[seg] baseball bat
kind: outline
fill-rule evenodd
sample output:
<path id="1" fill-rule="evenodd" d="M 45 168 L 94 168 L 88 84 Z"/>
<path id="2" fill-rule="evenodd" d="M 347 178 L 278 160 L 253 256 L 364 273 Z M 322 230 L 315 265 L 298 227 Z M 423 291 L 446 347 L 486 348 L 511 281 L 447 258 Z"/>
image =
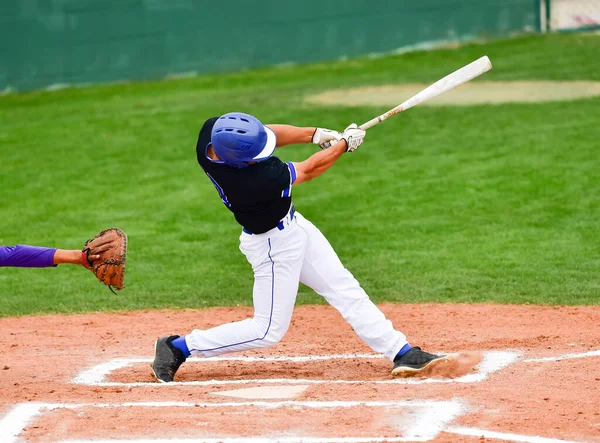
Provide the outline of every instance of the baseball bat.
<path id="1" fill-rule="evenodd" d="M 492 69 L 492 64 L 487 56 L 483 56 L 475 61 L 455 71 L 434 83 L 399 105 L 391 109 L 385 113 L 359 126 L 360 129 L 366 130 L 374 126 L 390 117 L 442 94 L 475 78 Z M 336 143 L 334 141 L 327 146 L 328 147 Z"/>

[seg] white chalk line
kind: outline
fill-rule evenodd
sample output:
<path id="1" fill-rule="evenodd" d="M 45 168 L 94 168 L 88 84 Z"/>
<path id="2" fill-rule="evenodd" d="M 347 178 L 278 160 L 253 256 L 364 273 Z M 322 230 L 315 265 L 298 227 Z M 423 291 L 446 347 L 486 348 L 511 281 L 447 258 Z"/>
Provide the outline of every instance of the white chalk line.
<path id="1" fill-rule="evenodd" d="M 450 401 L 428 402 L 421 402 L 422 406 L 418 410 L 420 414 L 412 414 L 406 427 L 403 431 L 403 438 L 410 439 L 416 441 L 428 441 L 434 439 L 458 417 L 462 415 L 465 411 L 461 401 L 456 399 Z"/>
<path id="2" fill-rule="evenodd" d="M 27 425 L 28 426 L 40 413 L 44 405 L 39 403 L 22 403 L 13 407 L 0 421 L 0 442 L 5 443 L 17 443 L 19 435 Z"/>
<path id="3" fill-rule="evenodd" d="M 443 432 L 467 436 L 479 437 L 486 439 L 496 439 L 504 441 L 510 441 L 526 443 L 585 443 L 587 442 L 579 441 L 565 440 L 561 439 L 535 436 L 528 436 L 510 433 L 506 433 L 479 429 L 466 427 L 450 427 Z"/>
<path id="4" fill-rule="evenodd" d="M 452 379 L 444 378 L 408 379 L 403 378 L 384 380 L 296 379 L 273 379 L 213 380 L 165 383 L 147 382 L 108 382 L 103 380 L 112 372 L 140 362 L 149 363 L 153 361 L 152 359 L 116 359 L 92 367 L 83 371 L 73 379 L 73 383 L 92 386 L 139 387 L 210 386 L 256 384 L 360 384 L 369 383 L 386 385 L 403 384 L 458 383 L 471 383 L 483 381 L 492 373 L 504 368 L 518 359 L 520 352 L 512 351 L 489 351 L 483 353 L 483 359 L 475 373 Z M 365 354 L 348 354 L 346 355 L 291 357 L 273 357 L 269 358 L 241 357 L 220 358 L 219 361 L 306 361 L 336 359 L 366 359 L 383 358 L 379 355 Z M 216 359 L 191 359 L 192 361 L 205 364 Z"/>
<path id="5" fill-rule="evenodd" d="M 537 362 L 547 362 L 560 361 L 570 359 L 574 359 L 600 356 L 600 350 L 594 350 L 596 351 L 591 351 L 583 353 L 579 353 L 567 354 L 561 356 L 540 358 L 522 360 L 526 363 Z"/>
<path id="6" fill-rule="evenodd" d="M 242 356 L 212 357 L 208 359 L 193 357 L 187 359 L 186 362 L 208 364 L 215 362 L 283 362 L 287 361 L 292 362 L 299 362 L 322 361 L 340 359 L 380 359 L 385 358 L 379 354 L 333 354 L 324 356 L 266 356 L 262 357 Z M 82 371 L 73 381 L 73 383 L 91 385 L 103 382 L 106 375 L 113 371 L 138 363 L 152 363 L 154 358 L 117 358 Z"/>
<path id="7" fill-rule="evenodd" d="M 95 407 L 131 407 L 135 406 L 158 407 L 181 406 L 182 402 L 148 402 L 138 403 L 73 405 L 34 403 L 25 403 L 17 405 L 4 417 L 0 420 L 0 441 L 4 443 L 17 443 L 19 433 L 44 411 L 60 408 Z M 135 443 L 211 443 L 222 442 L 237 443 L 245 442 L 256 443 L 260 442 L 271 443 L 277 441 L 285 443 L 296 443 L 338 442 L 345 443 L 419 441 L 426 441 L 419 436 L 417 440 L 405 437 L 393 438 L 334 438 L 290 437 L 273 439 L 258 437 L 245 438 L 193 439 L 137 439 Z M 146 383 L 113 383 L 103 382 L 105 376 L 115 370 L 140 362 L 151 362 L 153 359 L 116 359 L 93 367 L 81 373 L 74 381 L 85 384 L 89 381 L 106 386 L 147 386 L 168 386 L 168 384 Z M 452 427 L 444 430 L 449 433 L 527 443 L 586 443 L 560 439 L 498 432 L 465 427 Z M 275 404 L 293 406 L 303 402 L 305 407 L 311 407 L 309 403 L 318 403 L 322 407 L 345 407 L 340 405 L 380 406 L 386 407 L 385 403 L 391 403 L 398 408 L 403 402 L 305 402 L 288 401 L 282 402 L 186 403 L 182 404 L 188 407 L 210 406 L 233 407 L 248 405 L 271 407 Z M 367 354 L 346 354 L 348 355 L 282 357 L 234 357 L 203 359 L 196 359 L 200 362 L 223 361 L 307 361 L 349 358 L 364 358 L 377 359 L 383 356 Z M 490 353 L 484 354 L 484 359 L 480 366 L 481 372 L 488 374 L 515 361 L 520 353 L 512 352 L 496 352 L 496 358 L 486 359 Z M 600 349 L 589 352 L 550 357 L 522 360 L 526 363 L 548 362 L 600 356 Z M 212 384 L 265 383 L 271 382 L 293 383 L 297 380 L 285 379 L 270 379 L 266 380 L 244 380 L 173 383 L 169 385 Z M 129 443 L 133 440 L 66 440 L 62 443 Z M 306 380 L 301 383 L 311 382 L 320 383 L 362 383 L 366 381 L 340 380 Z M 481 374 L 470 374 L 460 379 L 449 380 L 467 382 L 480 381 Z M 381 384 L 409 382 L 413 380 L 390 380 L 373 382 Z M 420 382 L 447 382 L 447 380 L 438 380 L 428 379 Z M 407 402 L 413 406 L 418 406 L 418 402 Z"/>
<path id="8" fill-rule="evenodd" d="M 380 437 L 367 438 L 361 437 L 334 438 L 300 437 L 291 437 L 287 440 L 260 437 L 193 439 L 174 440 L 169 439 L 103 440 L 66 440 L 62 442 L 91 442 L 95 443 L 108 442 L 150 442 L 155 443 L 164 441 L 171 443 L 176 441 L 187 442 L 210 442 L 229 441 L 236 442 L 247 441 L 278 442 L 282 441 L 301 442 L 341 441 L 351 443 L 358 443 L 372 441 L 428 441 L 434 438 L 442 431 L 458 416 L 465 410 L 459 400 L 448 401 L 288 401 L 272 402 L 260 401 L 213 403 L 181 402 L 128 402 L 117 404 L 112 403 L 68 404 L 38 403 L 23 403 L 15 406 L 0 423 L 2 431 L 1 443 L 17 443 L 24 428 L 43 412 L 59 409 L 106 408 L 125 408 L 136 407 L 169 408 L 177 407 L 192 408 L 246 408 L 255 407 L 266 409 L 287 408 L 330 409 L 360 407 L 409 408 L 413 410 L 411 414 L 411 425 L 403 432 L 405 436 L 396 438 Z"/>
<path id="9" fill-rule="evenodd" d="M 69 409 L 75 409 L 88 407 L 93 408 L 111 408 L 134 407 L 159 408 L 181 407 L 186 408 L 195 407 L 218 408 L 228 408 L 247 407 L 252 406 L 267 409 L 274 409 L 288 407 L 302 407 L 316 409 L 364 407 L 427 407 L 433 405 L 450 405 L 457 404 L 459 400 L 453 400 L 441 401 L 433 400 L 429 401 L 423 400 L 412 401 L 408 400 L 374 401 L 343 401 L 339 400 L 325 401 L 303 401 L 299 400 L 267 401 L 258 400 L 256 401 L 224 402 L 193 402 L 171 401 L 156 402 L 150 401 L 142 402 L 104 403 L 91 403 L 67 404 L 42 403 L 41 407 L 49 410 L 58 408 Z"/>
<path id="10" fill-rule="evenodd" d="M 445 415 L 443 426 L 436 426 L 436 434 L 416 434 L 414 430 L 409 430 L 404 437 L 351 437 L 331 438 L 309 437 L 279 437 L 275 439 L 259 437 L 171 439 L 140 439 L 130 440 L 71 439 L 61 441 L 61 443 L 219 443 L 272 443 L 276 442 L 287 443 L 335 443 L 399 442 L 412 441 L 428 441 L 436 437 L 440 431 L 459 435 L 526 443 L 584 443 L 586 442 L 499 432 L 461 426 L 443 427 L 461 413 L 462 407 L 460 403 L 455 401 L 437 402 L 417 401 L 345 402 L 341 401 L 319 402 L 286 401 L 282 402 L 262 402 L 221 403 L 165 402 L 147 402 L 112 404 L 107 403 L 89 404 L 66 404 L 24 403 L 16 405 L 0 422 L 0 440 L 4 443 L 18 443 L 20 432 L 44 411 L 51 411 L 59 408 L 72 409 L 90 407 L 108 408 L 123 407 L 234 407 L 255 406 L 268 408 L 289 406 L 296 407 L 321 407 L 325 408 L 367 406 L 374 407 L 405 406 L 431 408 L 429 412 L 416 419 L 431 426 L 433 418 L 439 418 L 440 413 Z"/>

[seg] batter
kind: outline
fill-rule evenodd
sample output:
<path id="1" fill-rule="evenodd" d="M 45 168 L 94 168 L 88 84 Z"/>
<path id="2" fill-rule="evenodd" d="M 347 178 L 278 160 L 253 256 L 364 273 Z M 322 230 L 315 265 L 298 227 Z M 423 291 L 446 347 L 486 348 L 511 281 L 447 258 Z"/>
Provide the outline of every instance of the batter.
<path id="1" fill-rule="evenodd" d="M 342 134 L 328 129 L 274 124 L 266 126 L 251 115 L 234 112 L 207 120 L 200 131 L 196 147 L 198 162 L 215 187 L 222 201 L 242 227 L 240 249 L 252 267 L 254 274 L 253 302 L 255 317 L 205 330 L 194 330 L 184 337 L 175 335 L 159 338 L 155 344 L 155 357 L 152 367 L 155 376 L 159 382 L 171 382 L 180 365 L 191 355 L 210 357 L 274 345 L 283 338 L 289 327 L 300 281 L 310 287 L 335 307 L 363 341 L 376 352 L 384 355 L 394 362 L 392 374 L 396 376 L 412 375 L 445 360 L 444 356 L 431 354 L 409 345 L 404 334 L 398 331 L 370 299 L 353 276 L 343 265 L 327 240 L 317 227 L 295 210 L 292 200 L 292 188 L 319 176 L 329 169 L 342 154 L 356 150 L 363 143 L 365 132 L 352 123 Z M 292 144 L 315 143 L 324 148 L 324 142 L 337 142 L 327 149 L 323 149 L 302 162 L 283 162 L 273 155 L 275 148 Z"/>

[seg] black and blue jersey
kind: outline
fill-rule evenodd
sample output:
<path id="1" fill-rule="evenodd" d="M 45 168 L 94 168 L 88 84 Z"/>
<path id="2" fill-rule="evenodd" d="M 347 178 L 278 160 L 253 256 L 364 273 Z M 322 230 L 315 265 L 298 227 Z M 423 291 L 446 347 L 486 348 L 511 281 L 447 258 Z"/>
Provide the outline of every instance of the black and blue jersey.
<path id="1" fill-rule="evenodd" d="M 240 169 L 211 159 L 207 156 L 207 148 L 211 141 L 211 131 L 218 117 L 214 117 L 205 122 L 199 134 L 196 150 L 198 162 L 217 190 L 225 206 L 232 211 L 238 223 L 248 231 L 255 234 L 260 234 L 276 227 L 279 221 L 285 217 L 291 206 L 291 188 L 296 176 L 294 167 L 291 162 L 285 163 L 273 156 L 265 160 Z"/>

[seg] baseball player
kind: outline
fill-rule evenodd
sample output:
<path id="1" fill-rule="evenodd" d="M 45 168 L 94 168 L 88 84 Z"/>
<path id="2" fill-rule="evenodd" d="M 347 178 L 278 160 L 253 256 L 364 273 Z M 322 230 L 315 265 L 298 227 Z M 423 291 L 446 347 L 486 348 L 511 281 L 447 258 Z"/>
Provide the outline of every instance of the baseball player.
<path id="1" fill-rule="evenodd" d="M 70 264 L 81 265 L 93 272 L 98 280 L 108 286 L 110 290 L 114 292 L 113 288 L 122 289 L 124 285 L 125 268 L 127 244 L 127 235 L 118 228 L 111 228 L 99 232 L 94 238 L 87 241 L 81 250 L 70 250 L 24 245 L 20 244 L 15 246 L 0 246 L 0 267 L 18 267 L 35 268 L 54 267 L 60 264 Z"/>
<path id="2" fill-rule="evenodd" d="M 207 120 L 200 131 L 196 147 L 198 162 L 216 189 L 224 205 L 230 210 L 241 227 L 240 249 L 252 267 L 254 274 L 253 300 L 255 317 L 204 330 L 194 330 L 185 336 L 172 335 L 160 338 L 155 342 L 155 356 L 152 366 L 153 373 L 159 382 L 172 382 L 177 369 L 191 355 L 206 357 L 270 346 L 279 342 L 288 330 L 300 281 L 310 287 L 337 309 L 362 340 L 376 352 L 383 354 L 393 362 L 392 374 L 397 377 L 417 374 L 446 360 L 446 356 L 430 354 L 408 344 L 405 335 L 398 331 L 371 300 L 353 276 L 343 265 L 330 244 L 317 227 L 295 210 L 292 200 L 292 188 L 320 176 L 346 152 L 353 152 L 363 143 L 365 132 L 352 123 L 343 133 L 327 129 L 276 124 L 264 125 L 256 118 L 247 114 L 234 112 Z M 273 155 L 276 147 L 313 142 L 324 148 L 323 143 L 337 141 L 328 149 L 323 149 L 301 162 L 283 162 Z"/>
<path id="3" fill-rule="evenodd" d="M 54 267 L 60 264 L 74 264 L 89 267 L 85 261 L 86 257 L 81 250 L 67 250 L 35 246 L 23 245 L 20 244 L 15 246 L 0 246 L 0 267 L 16 267 L 35 268 Z M 89 259 L 93 261 L 99 258 L 99 255 L 90 255 Z"/>

